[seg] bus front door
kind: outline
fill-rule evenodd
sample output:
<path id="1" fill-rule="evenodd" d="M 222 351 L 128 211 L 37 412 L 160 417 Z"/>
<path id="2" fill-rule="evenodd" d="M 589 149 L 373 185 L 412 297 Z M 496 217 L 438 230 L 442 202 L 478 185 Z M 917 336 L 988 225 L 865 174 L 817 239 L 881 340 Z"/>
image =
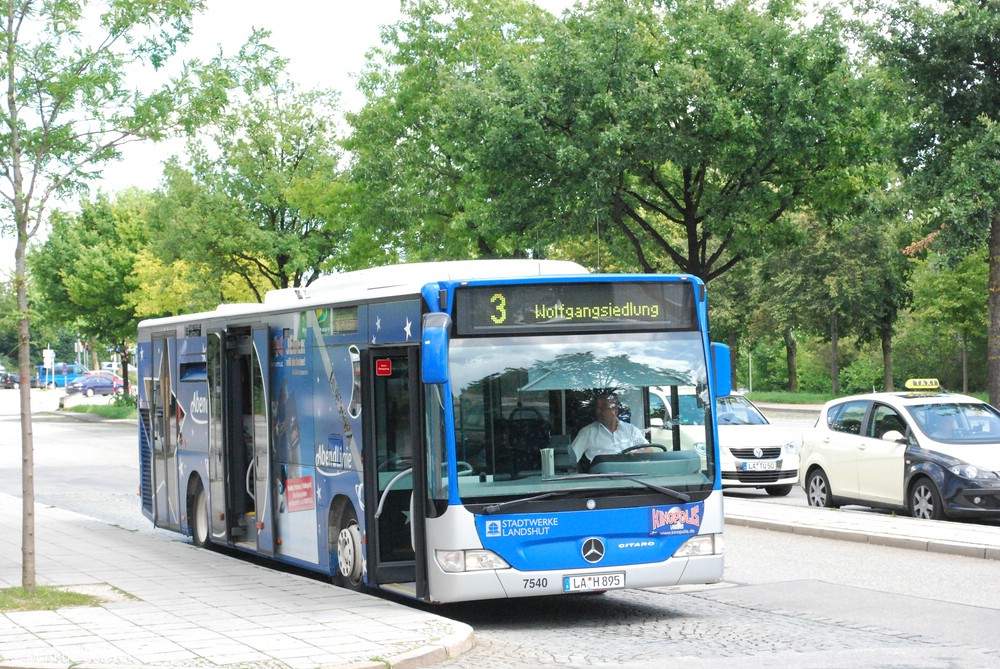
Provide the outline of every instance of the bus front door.
<path id="1" fill-rule="evenodd" d="M 363 369 L 368 380 L 364 385 L 369 396 L 366 406 L 370 407 L 365 444 L 365 495 L 369 585 L 403 584 L 414 588 L 413 596 L 424 597 L 426 588 L 423 565 L 424 508 L 422 495 L 412 492 L 424 490 L 424 459 L 421 455 L 422 433 L 419 361 L 416 347 L 389 349 L 369 349 L 363 356 Z"/>

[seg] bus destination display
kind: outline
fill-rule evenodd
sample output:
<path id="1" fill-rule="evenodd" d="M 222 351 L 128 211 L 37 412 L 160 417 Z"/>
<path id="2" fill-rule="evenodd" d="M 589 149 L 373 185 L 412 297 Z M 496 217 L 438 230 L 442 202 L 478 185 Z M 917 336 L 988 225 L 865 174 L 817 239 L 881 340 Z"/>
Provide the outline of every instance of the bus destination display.
<path id="1" fill-rule="evenodd" d="M 456 289 L 454 317 L 457 335 L 467 335 L 512 332 L 528 333 L 565 329 L 591 331 L 600 330 L 607 331 L 633 329 L 676 329 L 683 330 L 697 328 L 693 284 L 686 282 L 595 282 L 591 283 L 496 285 L 486 287 L 467 287 Z"/>

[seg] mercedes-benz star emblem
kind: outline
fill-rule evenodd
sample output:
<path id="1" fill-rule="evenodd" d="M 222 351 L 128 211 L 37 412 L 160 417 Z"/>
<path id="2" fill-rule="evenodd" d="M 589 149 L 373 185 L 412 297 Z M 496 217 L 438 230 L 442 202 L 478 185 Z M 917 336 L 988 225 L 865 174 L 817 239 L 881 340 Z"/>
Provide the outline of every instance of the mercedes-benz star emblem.
<path id="1" fill-rule="evenodd" d="M 589 538 L 584 543 L 582 549 L 582 555 L 585 560 L 591 563 L 597 563 L 605 556 L 605 547 L 602 541 L 597 538 Z"/>

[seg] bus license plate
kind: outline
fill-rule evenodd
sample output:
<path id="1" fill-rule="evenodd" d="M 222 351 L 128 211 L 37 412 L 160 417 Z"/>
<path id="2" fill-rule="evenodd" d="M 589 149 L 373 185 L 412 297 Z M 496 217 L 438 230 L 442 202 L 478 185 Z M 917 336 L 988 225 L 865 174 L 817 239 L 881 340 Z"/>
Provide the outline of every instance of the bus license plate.
<path id="1" fill-rule="evenodd" d="M 777 465 L 776 461 L 767 461 L 763 462 L 743 462 L 743 471 L 773 471 L 777 469 Z"/>
<path id="2" fill-rule="evenodd" d="M 614 573 L 581 575 L 564 577 L 564 592 L 576 592 L 617 589 L 625 588 L 625 572 L 616 572 Z"/>

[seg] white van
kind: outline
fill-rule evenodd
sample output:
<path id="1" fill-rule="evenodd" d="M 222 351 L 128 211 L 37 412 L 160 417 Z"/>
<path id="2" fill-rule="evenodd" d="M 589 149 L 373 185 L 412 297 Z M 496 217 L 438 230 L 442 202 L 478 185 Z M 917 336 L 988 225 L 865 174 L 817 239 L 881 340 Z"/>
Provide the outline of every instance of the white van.
<path id="1" fill-rule="evenodd" d="M 762 488 L 771 496 L 785 496 L 791 492 L 793 485 L 797 483 L 801 437 L 797 432 L 771 425 L 764 415 L 745 396 L 734 394 L 717 399 L 717 415 L 720 446 L 720 469 L 723 488 Z M 703 460 L 706 456 L 704 399 L 698 396 L 692 388 L 679 388 L 676 399 L 671 398 L 669 388 L 650 387 L 651 442 L 671 444 L 671 430 L 679 430 L 681 449 L 692 449 L 698 451 Z M 673 405 L 678 409 L 674 419 Z"/>

